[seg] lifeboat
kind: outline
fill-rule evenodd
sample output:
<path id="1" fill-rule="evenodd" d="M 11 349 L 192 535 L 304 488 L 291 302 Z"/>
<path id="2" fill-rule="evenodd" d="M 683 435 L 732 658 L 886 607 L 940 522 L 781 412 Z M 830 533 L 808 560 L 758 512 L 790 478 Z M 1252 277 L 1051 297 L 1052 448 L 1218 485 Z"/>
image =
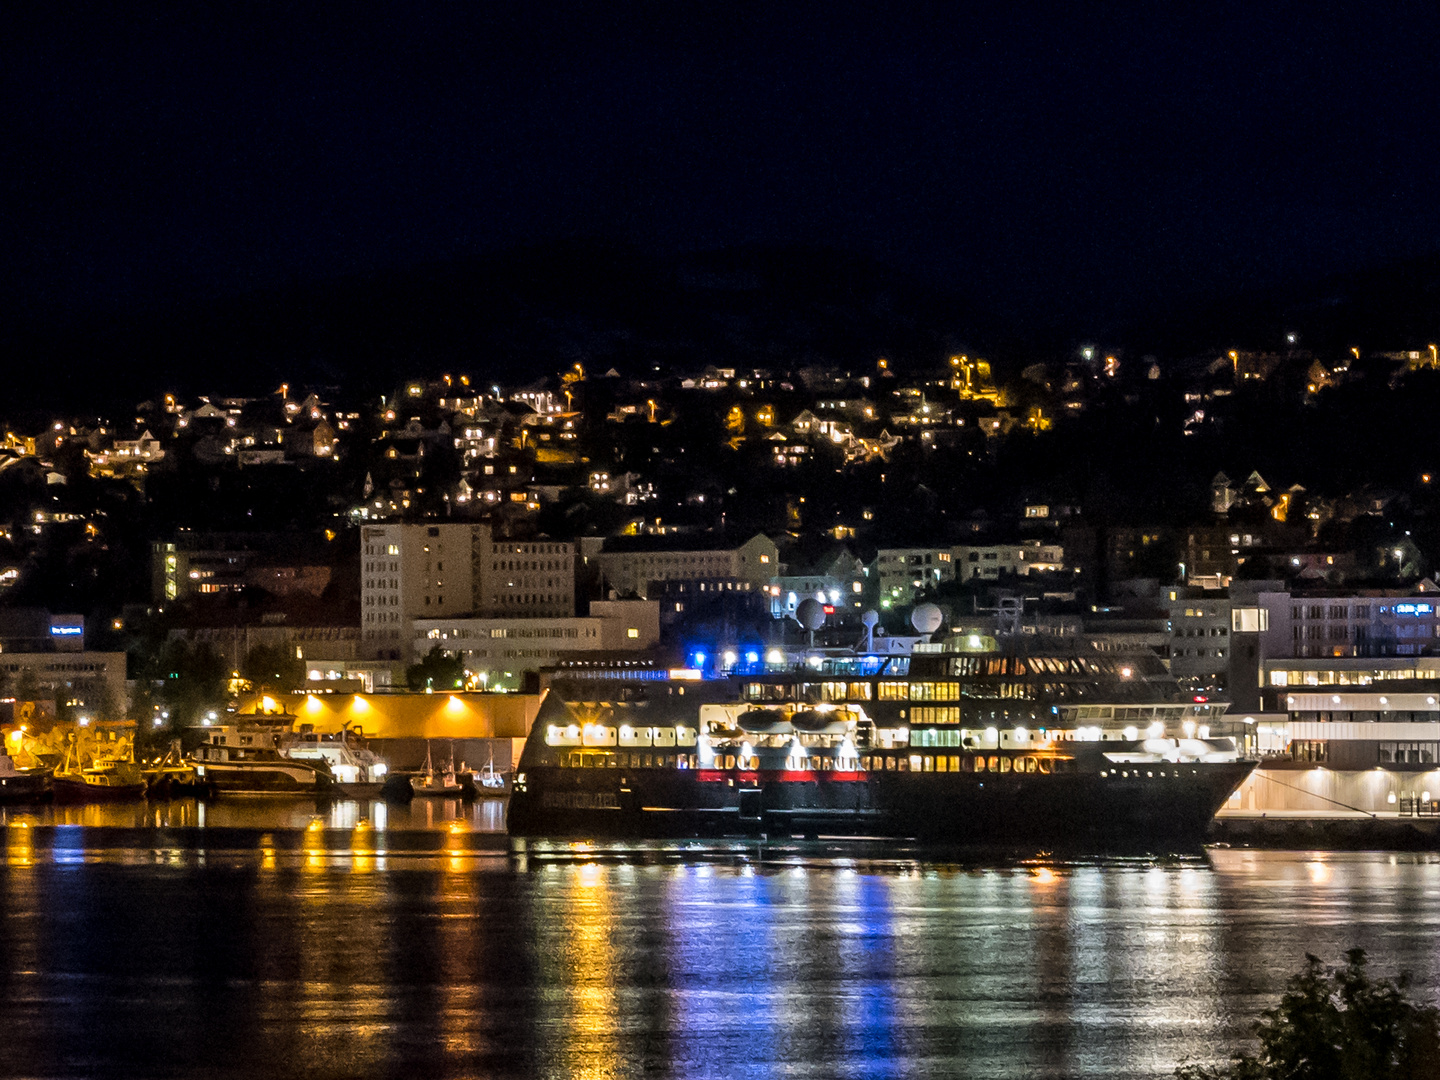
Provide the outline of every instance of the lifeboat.
<path id="1" fill-rule="evenodd" d="M 766 735 L 783 735 L 793 733 L 794 727 L 781 713 L 760 709 L 754 709 L 741 713 L 737 720 L 737 724 L 740 730 L 749 734 Z"/>
<path id="2" fill-rule="evenodd" d="M 789 720 L 795 730 L 809 734 L 840 735 L 847 733 L 848 725 L 843 714 L 835 712 L 821 712 L 809 710 L 793 713 Z"/>

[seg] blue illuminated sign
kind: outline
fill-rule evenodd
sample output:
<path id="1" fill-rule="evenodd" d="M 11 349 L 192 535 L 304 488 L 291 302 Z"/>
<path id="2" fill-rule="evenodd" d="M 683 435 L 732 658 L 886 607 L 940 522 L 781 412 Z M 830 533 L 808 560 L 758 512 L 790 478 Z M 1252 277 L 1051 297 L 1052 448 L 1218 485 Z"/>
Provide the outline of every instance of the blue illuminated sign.
<path id="1" fill-rule="evenodd" d="M 83 634 L 83 627 L 74 625 L 52 625 L 50 631 L 53 636 L 78 636 Z"/>
<path id="2" fill-rule="evenodd" d="M 1397 604 L 1394 608 L 1395 613 L 1411 615 L 1431 614 L 1433 610 L 1433 605 L 1426 603 L 1418 604 Z"/>

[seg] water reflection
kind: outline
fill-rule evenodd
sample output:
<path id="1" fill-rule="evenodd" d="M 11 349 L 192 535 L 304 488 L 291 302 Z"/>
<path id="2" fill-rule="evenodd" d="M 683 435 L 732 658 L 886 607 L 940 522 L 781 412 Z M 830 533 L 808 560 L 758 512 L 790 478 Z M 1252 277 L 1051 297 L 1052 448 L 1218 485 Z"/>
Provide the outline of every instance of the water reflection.
<path id="1" fill-rule="evenodd" d="M 538 927 L 541 951 L 541 993 L 537 1002 L 536 1033 L 544 1067 L 565 1075 L 591 1080 L 616 1075 L 619 1051 L 617 1026 L 615 955 L 612 939 L 610 868 L 591 862 L 565 868 L 549 907 L 557 917 L 543 918 Z"/>
<path id="2" fill-rule="evenodd" d="M 1245 1028 L 1309 950 L 1333 959 L 1353 944 L 1370 949 L 1377 971 L 1411 968 L 1422 994 L 1436 995 L 1440 966 L 1431 944 L 1440 925 L 1440 861 L 1437 857 L 1218 851 L 1208 861 L 961 864 L 912 851 L 800 845 L 531 845 L 490 853 L 472 846 L 484 827 L 473 808 L 434 806 L 418 826 L 439 831 L 424 852 L 396 851 L 396 820 L 310 807 L 275 811 L 248 851 L 199 848 L 178 833 L 6 821 L 0 890 L 0 1020 L 11 1070 L 57 1076 L 727 1076 L 1168 1076 L 1181 1056 L 1214 1057 Z"/>
<path id="3" fill-rule="evenodd" d="M 35 825 L 169 829 L 182 828 L 304 828 L 318 813 L 328 828 L 351 829 L 361 820 L 370 822 L 377 830 L 442 830 L 458 820 L 475 833 L 504 834 L 506 799 L 484 798 L 469 802 L 458 799 L 417 799 L 406 805 L 377 800 L 318 800 L 307 798 L 231 796 L 208 802 L 189 799 L 102 804 L 13 806 L 0 804 L 0 826 L 22 821 Z"/>

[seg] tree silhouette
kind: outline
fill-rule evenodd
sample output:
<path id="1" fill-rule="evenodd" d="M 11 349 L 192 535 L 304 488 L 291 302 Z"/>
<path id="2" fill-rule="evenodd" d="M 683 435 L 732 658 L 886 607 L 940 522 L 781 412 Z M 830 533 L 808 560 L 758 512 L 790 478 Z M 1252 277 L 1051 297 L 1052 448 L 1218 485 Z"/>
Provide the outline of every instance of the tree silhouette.
<path id="1" fill-rule="evenodd" d="M 463 660 L 457 655 L 446 653 L 438 645 L 431 648 L 420 662 L 406 668 L 407 683 L 412 690 L 434 689 L 439 690 L 451 690 L 463 687 L 465 676 Z"/>
<path id="2" fill-rule="evenodd" d="M 1409 975 L 1403 972 L 1396 980 L 1370 978 L 1365 971 L 1366 955 L 1363 949 L 1351 949 L 1343 967 L 1326 969 L 1315 955 L 1307 954 L 1305 968 L 1290 979 L 1277 1007 L 1264 1011 L 1255 1029 L 1260 1045 L 1259 1055 L 1238 1054 L 1227 1067 L 1183 1064 L 1174 1072 L 1178 1080 L 1440 1080 L 1440 1010 L 1408 1000 Z"/>
<path id="3" fill-rule="evenodd" d="M 251 648 L 246 655 L 240 672 L 258 691 L 262 686 L 278 692 L 295 692 L 304 688 L 305 670 L 303 661 L 295 656 L 294 649 L 285 645 L 270 645 L 260 644 Z"/>

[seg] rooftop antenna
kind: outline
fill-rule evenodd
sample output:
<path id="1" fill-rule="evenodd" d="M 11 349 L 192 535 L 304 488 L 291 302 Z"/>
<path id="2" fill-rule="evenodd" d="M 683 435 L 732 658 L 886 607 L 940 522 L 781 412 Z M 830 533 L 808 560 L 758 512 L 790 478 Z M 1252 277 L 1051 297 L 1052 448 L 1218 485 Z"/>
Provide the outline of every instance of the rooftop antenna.
<path id="1" fill-rule="evenodd" d="M 924 603 L 914 608 L 911 617 L 912 626 L 921 635 L 929 636 L 939 629 L 944 620 L 943 613 L 939 607 L 932 603 Z"/>
<path id="2" fill-rule="evenodd" d="M 1019 635 L 1023 618 L 1023 600 L 1019 597 L 1007 594 L 999 597 L 997 605 L 997 628 L 1002 635 Z"/>
<path id="3" fill-rule="evenodd" d="M 814 650 L 814 632 L 822 627 L 825 621 L 825 613 L 823 605 L 817 600 L 812 597 L 801 601 L 796 608 L 795 617 L 801 628 L 807 631 L 807 650 Z"/>

